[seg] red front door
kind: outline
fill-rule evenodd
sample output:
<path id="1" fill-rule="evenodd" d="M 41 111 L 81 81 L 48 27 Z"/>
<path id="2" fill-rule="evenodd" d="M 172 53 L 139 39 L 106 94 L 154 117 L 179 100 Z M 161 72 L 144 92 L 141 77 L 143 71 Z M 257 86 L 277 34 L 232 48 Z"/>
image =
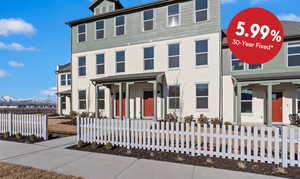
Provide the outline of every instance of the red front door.
<path id="1" fill-rule="evenodd" d="M 277 93 L 277 92 L 272 94 L 272 119 L 273 117 L 272 121 L 275 122 L 282 122 L 282 95 L 283 97 L 282 92 Z"/>
<path id="2" fill-rule="evenodd" d="M 151 91 L 145 91 L 144 94 L 144 117 L 153 117 L 153 92 Z"/>
<path id="3" fill-rule="evenodd" d="M 126 97 L 124 92 L 122 95 L 123 100 L 122 98 L 122 113 L 125 118 L 126 108 Z M 116 116 L 119 116 L 120 111 L 119 108 L 120 101 L 119 100 L 119 93 L 117 93 L 116 96 L 116 101 L 115 105 L 116 103 L 115 109 L 116 107 Z"/>

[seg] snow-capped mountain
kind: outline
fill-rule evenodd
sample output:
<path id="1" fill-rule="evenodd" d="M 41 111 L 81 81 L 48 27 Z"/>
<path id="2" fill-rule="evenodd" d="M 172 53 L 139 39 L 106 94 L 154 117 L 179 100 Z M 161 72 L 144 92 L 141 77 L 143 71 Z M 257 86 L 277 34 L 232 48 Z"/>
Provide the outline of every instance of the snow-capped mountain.
<path id="1" fill-rule="evenodd" d="M 37 98 L 38 97 L 30 98 L 20 99 L 9 96 L 4 96 L 0 97 L 0 105 L 14 105 L 31 104 L 47 104 L 51 103 L 50 104 L 54 103 L 54 102 L 47 99 Z"/>

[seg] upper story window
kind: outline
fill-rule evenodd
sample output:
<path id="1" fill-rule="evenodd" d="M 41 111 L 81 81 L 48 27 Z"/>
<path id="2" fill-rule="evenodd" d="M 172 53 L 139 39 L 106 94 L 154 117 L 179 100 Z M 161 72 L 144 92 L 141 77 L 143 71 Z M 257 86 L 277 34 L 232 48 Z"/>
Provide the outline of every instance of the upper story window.
<path id="1" fill-rule="evenodd" d="M 180 107 L 180 87 L 179 85 L 175 85 L 173 86 L 169 86 L 169 96 L 168 94 L 169 100 L 169 109 L 179 109 Z"/>
<path id="2" fill-rule="evenodd" d="M 289 43 L 288 46 L 288 66 L 300 66 L 300 42 L 296 43 Z"/>
<path id="3" fill-rule="evenodd" d="M 169 5 L 168 8 L 168 26 L 170 27 L 174 27 L 179 25 L 180 23 L 180 17 L 179 8 L 179 4 L 172 4 L 174 5 Z"/>
<path id="4" fill-rule="evenodd" d="M 231 58 L 232 66 L 232 71 L 246 70 L 249 69 L 249 70 L 260 69 L 262 68 L 262 65 L 260 64 L 247 64 L 241 61 L 235 56 L 232 54 Z"/>
<path id="5" fill-rule="evenodd" d="M 79 57 L 78 60 L 78 76 L 86 76 L 86 57 Z"/>
<path id="6" fill-rule="evenodd" d="M 208 87 L 209 85 L 207 83 L 203 83 L 201 84 L 196 84 L 196 108 L 199 109 L 208 109 L 209 90 Z"/>
<path id="7" fill-rule="evenodd" d="M 81 24 L 79 25 L 78 26 L 78 30 L 77 28 L 78 32 L 78 42 L 85 42 L 86 40 L 86 24 Z"/>
<path id="8" fill-rule="evenodd" d="M 105 36 L 105 25 L 104 20 L 99 20 L 101 21 L 97 21 L 96 24 L 96 40 L 101 39 L 103 39 Z"/>
<path id="9" fill-rule="evenodd" d="M 168 47 L 168 51 L 169 61 L 168 59 L 169 64 L 169 68 L 178 68 L 180 65 L 180 44 L 178 43 L 176 44 L 169 44 Z"/>
<path id="10" fill-rule="evenodd" d="M 103 54 L 99 54 L 97 55 L 96 56 L 96 74 L 104 74 L 105 72 L 105 55 Z"/>
<path id="11" fill-rule="evenodd" d="M 115 18 L 115 35 L 117 36 L 124 35 L 125 33 L 125 16 L 119 16 Z"/>
<path id="12" fill-rule="evenodd" d="M 196 1 L 195 4 L 196 2 L 195 8 L 195 12 L 196 22 L 199 22 L 208 20 L 208 0 L 194 0 Z"/>
<path id="13" fill-rule="evenodd" d="M 196 50 L 196 64 L 197 66 L 202 65 L 207 65 L 208 63 L 208 40 L 200 40 L 202 41 L 197 41 L 195 42 Z"/>
<path id="14" fill-rule="evenodd" d="M 144 70 L 153 70 L 154 68 L 154 47 L 146 47 L 148 48 L 144 48 Z"/>
<path id="15" fill-rule="evenodd" d="M 61 96 L 60 100 L 61 98 L 61 109 L 64 110 L 66 109 L 66 96 Z"/>
<path id="16" fill-rule="evenodd" d="M 125 72 L 125 51 L 119 51 L 117 52 L 116 53 L 116 71 L 117 73 L 124 72 Z"/>
<path id="17" fill-rule="evenodd" d="M 79 109 L 82 110 L 86 109 L 86 105 L 87 107 L 86 102 L 87 102 L 86 99 L 86 90 L 79 90 L 78 94 L 79 104 Z"/>
<path id="18" fill-rule="evenodd" d="M 61 85 L 61 86 L 65 86 L 66 84 L 66 75 L 64 74 L 62 75 L 60 75 Z"/>
<path id="19" fill-rule="evenodd" d="M 143 29 L 144 31 L 153 30 L 154 26 L 154 10 L 147 10 L 143 12 L 143 21 L 144 25 Z"/>
<path id="20" fill-rule="evenodd" d="M 252 107 L 253 91 L 250 89 L 244 89 L 246 90 L 242 90 L 241 95 L 241 112 L 244 113 L 252 113 Z"/>
<path id="21" fill-rule="evenodd" d="M 72 75 L 71 74 L 67 74 L 67 85 L 71 85 L 72 79 Z"/>
<path id="22" fill-rule="evenodd" d="M 103 89 L 99 89 L 98 87 L 98 109 L 103 109 L 101 110 L 105 109 L 105 90 Z"/>
<path id="23" fill-rule="evenodd" d="M 300 113 L 300 89 L 299 87 L 296 91 L 297 95 L 297 113 Z"/>

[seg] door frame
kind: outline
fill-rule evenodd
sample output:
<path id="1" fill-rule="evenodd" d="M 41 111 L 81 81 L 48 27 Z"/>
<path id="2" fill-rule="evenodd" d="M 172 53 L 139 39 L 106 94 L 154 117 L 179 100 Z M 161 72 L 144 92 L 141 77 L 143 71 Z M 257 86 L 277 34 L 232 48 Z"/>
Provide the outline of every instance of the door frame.
<path id="1" fill-rule="evenodd" d="M 151 98 L 154 98 L 154 93 L 152 89 L 152 91 L 148 90 L 143 90 L 142 93 L 142 111 L 141 109 L 142 113 L 142 119 L 153 119 L 154 117 L 154 113 L 153 116 L 147 116 L 143 115 L 145 114 L 144 108 L 145 108 L 144 104 L 145 106 L 144 102 L 145 98 L 144 100 L 145 95 L 144 97 L 146 91 L 147 92 L 152 92 L 153 93 L 153 97 Z"/>

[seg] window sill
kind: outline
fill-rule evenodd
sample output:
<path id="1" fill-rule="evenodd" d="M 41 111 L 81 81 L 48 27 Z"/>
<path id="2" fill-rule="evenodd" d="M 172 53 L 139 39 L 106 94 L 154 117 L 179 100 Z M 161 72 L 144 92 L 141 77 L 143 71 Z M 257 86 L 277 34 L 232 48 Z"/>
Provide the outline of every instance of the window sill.
<path id="1" fill-rule="evenodd" d="M 179 71 L 181 69 L 178 67 L 174 68 L 168 68 L 168 71 Z"/>
<path id="2" fill-rule="evenodd" d="M 209 112 L 209 109 L 196 109 L 197 112 Z"/>
<path id="3" fill-rule="evenodd" d="M 209 67 L 208 63 L 207 65 L 195 65 L 195 69 L 209 68 Z"/>

